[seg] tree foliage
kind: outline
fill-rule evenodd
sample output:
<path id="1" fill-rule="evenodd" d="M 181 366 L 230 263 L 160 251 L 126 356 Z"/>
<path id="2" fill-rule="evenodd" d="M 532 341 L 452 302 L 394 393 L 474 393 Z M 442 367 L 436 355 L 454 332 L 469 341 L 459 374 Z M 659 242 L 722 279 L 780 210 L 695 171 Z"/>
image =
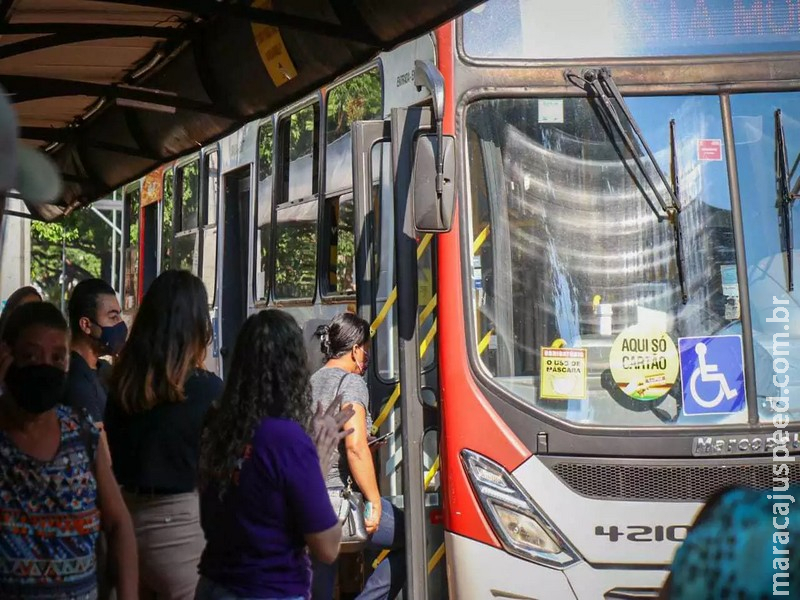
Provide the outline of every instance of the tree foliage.
<path id="1" fill-rule="evenodd" d="M 66 258 L 64 262 L 65 288 L 68 296 L 72 288 L 81 280 L 92 277 L 102 277 L 108 281 L 112 280 L 111 266 L 112 254 L 111 229 L 98 215 L 88 210 L 78 210 L 58 222 L 50 223 L 35 221 L 31 223 L 31 282 L 41 289 L 46 298 L 57 303 L 61 300 L 62 248 L 64 249 Z"/>

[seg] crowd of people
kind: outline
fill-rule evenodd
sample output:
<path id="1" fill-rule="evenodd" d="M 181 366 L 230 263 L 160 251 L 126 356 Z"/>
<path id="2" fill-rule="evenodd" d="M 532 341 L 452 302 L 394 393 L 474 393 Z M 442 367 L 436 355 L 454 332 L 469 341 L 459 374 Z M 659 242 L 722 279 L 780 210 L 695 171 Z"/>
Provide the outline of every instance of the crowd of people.
<path id="1" fill-rule="evenodd" d="M 402 589 L 404 577 L 402 512 L 380 497 L 372 453 L 378 444 L 369 444 L 370 404 L 364 376 L 368 362 L 369 326 L 350 312 L 339 316 L 318 333 L 328 363 L 312 377 L 301 329 L 287 312 L 267 309 L 251 316 L 240 331 L 226 383 L 203 367 L 212 334 L 205 285 L 187 271 L 167 271 L 156 279 L 145 294 L 129 333 L 114 289 L 100 279 L 83 280 L 71 293 L 67 319 L 32 288 L 23 288 L 9 298 L 0 320 L 0 598 L 62 599 L 132 598 L 217 600 L 333 598 L 342 527 L 330 496 L 343 486 L 355 486 L 366 498 L 371 513 L 365 517 L 369 548 L 393 550 L 368 579 L 360 599 L 394 598 Z"/>
<path id="2" fill-rule="evenodd" d="M 167 271 L 157 278 L 143 298 L 129 335 L 113 288 L 99 279 L 81 282 L 70 296 L 68 320 L 32 288 L 23 288 L 10 297 L 0 319 L 0 597 L 12 599 L 94 599 L 333 600 L 343 527 L 330 498 L 351 487 L 360 491 L 369 510 L 365 517 L 368 549 L 391 551 L 366 580 L 360 600 L 385 599 L 397 597 L 405 580 L 403 513 L 380 495 L 372 454 L 369 392 L 364 378 L 369 358 L 370 326 L 356 314 L 342 313 L 317 332 L 326 364 L 311 376 L 302 331 L 289 313 L 272 309 L 252 314 L 240 331 L 225 384 L 203 366 L 212 333 L 203 281 L 186 271 Z M 772 589 L 775 559 L 798 587 L 800 527 L 796 519 L 786 520 L 787 553 L 774 557 L 774 500 L 764 491 L 733 489 L 716 494 L 706 505 L 676 556 L 661 599 L 762 598 Z M 792 487 L 780 497 L 800 497 L 800 489 Z"/>

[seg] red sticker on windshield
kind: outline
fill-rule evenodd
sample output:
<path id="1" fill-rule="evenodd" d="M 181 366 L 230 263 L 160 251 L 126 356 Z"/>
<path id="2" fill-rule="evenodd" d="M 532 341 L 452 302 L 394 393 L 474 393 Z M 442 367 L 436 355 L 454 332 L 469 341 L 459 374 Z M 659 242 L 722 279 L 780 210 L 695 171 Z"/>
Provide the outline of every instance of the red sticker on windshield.
<path id="1" fill-rule="evenodd" d="M 698 160 L 703 161 L 722 161 L 722 143 L 720 139 L 700 139 L 698 142 Z"/>

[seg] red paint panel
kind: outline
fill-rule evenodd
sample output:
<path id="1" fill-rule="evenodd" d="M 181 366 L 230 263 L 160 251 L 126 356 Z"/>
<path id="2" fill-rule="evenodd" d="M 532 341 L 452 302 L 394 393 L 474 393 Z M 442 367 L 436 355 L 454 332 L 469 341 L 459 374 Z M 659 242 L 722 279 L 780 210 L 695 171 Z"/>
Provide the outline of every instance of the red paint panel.
<path id="1" fill-rule="evenodd" d="M 460 450 L 467 448 L 487 456 L 511 471 L 532 454 L 497 414 L 482 395 L 471 375 L 466 350 L 465 318 L 463 304 L 458 216 L 456 212 L 452 231 L 438 237 L 438 284 L 439 306 L 448 308 L 438 311 L 442 426 L 441 447 L 443 497 L 445 526 L 449 531 L 498 547 L 498 543 L 472 490 L 460 459 Z M 453 35 L 454 24 L 450 23 L 436 31 L 439 66 L 445 80 L 445 102 L 444 131 L 449 134 L 455 134 L 454 74 L 453 69 L 454 54 Z"/>

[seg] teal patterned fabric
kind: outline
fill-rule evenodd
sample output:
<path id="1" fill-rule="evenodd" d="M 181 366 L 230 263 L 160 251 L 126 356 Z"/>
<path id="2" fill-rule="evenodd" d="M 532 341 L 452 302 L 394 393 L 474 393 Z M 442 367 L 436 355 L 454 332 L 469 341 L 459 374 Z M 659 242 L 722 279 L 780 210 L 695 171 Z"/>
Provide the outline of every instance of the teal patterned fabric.
<path id="1" fill-rule="evenodd" d="M 4 433 L 0 431 L 0 597 L 4 600 L 93 600 L 97 597 L 95 547 L 100 527 L 100 515 L 97 505 L 97 485 L 90 464 L 99 440 L 99 430 L 90 423 L 84 423 L 67 407 L 58 407 L 57 411 L 61 430 L 61 442 L 56 456 L 50 461 L 39 461 L 21 452 Z"/>
<path id="2" fill-rule="evenodd" d="M 725 492 L 702 511 L 684 543 L 677 552 L 673 563 L 670 598 L 674 600 L 758 600 L 784 597 L 800 599 L 800 486 L 790 486 L 787 491 L 736 489 Z M 773 595 L 773 591 L 787 591 L 786 595 Z"/>

